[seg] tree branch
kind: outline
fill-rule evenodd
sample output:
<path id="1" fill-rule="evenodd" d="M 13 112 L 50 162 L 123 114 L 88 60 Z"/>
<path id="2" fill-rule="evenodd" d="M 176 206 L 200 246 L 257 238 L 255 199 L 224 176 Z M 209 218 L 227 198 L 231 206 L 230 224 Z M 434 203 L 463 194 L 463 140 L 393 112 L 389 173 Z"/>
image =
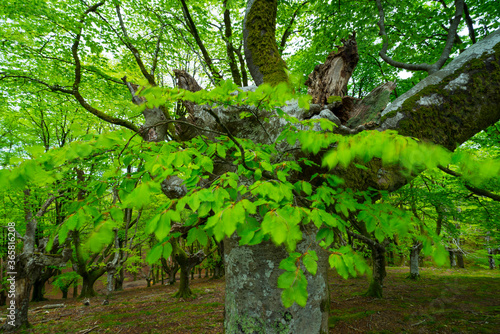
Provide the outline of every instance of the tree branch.
<path id="1" fill-rule="evenodd" d="M 305 6 L 310 1 L 308 0 L 306 1 L 305 1 L 301 4 L 298 7 L 294 12 L 285 31 L 282 36 L 280 45 L 280 49 L 282 52 L 285 48 L 287 40 L 292 33 L 292 29 L 295 19 L 297 16 L 301 8 Z"/>
<path id="2" fill-rule="evenodd" d="M 500 195 L 491 192 L 484 189 L 478 188 L 466 183 L 464 185 L 468 190 L 477 195 L 487 197 L 495 201 L 500 202 Z M 459 178 L 463 176 L 462 175 L 448 168 L 442 166 L 438 166 L 439 169 L 444 172 L 448 174 Z"/>
<path id="3" fill-rule="evenodd" d="M 458 26 L 462 16 L 464 5 L 464 0 L 455 0 L 456 12 L 455 10 L 454 18 L 448 30 L 448 37 L 445 46 L 439 59 L 433 64 L 412 64 L 396 61 L 387 55 L 388 45 L 389 40 L 385 28 L 384 18 L 385 18 L 384 10 L 382 5 L 381 0 L 376 0 L 379 14 L 379 18 L 378 25 L 380 30 L 379 35 L 383 37 L 384 42 L 382 48 L 379 54 L 383 60 L 392 66 L 412 71 L 425 71 L 431 74 L 439 70 L 444 64 L 449 57 L 456 35 Z"/>
<path id="4" fill-rule="evenodd" d="M 234 83 L 241 87 L 242 85 L 241 78 L 236 61 L 234 49 L 232 41 L 232 30 L 231 25 L 230 12 L 227 6 L 227 0 L 224 0 L 223 5 L 225 9 L 224 14 L 225 40 L 226 44 L 226 52 L 229 59 L 229 64 Z"/>
<path id="5" fill-rule="evenodd" d="M 204 59 L 209 68 L 209 69 L 213 76 L 216 84 L 217 83 L 224 79 L 223 78 L 213 63 L 212 59 L 209 55 L 198 33 L 198 31 L 193 21 L 188 8 L 186 4 L 185 0 L 181 0 L 182 7 L 184 16 L 187 24 L 190 29 L 189 29 L 201 51 Z"/>
<path id="6" fill-rule="evenodd" d="M 122 31 L 125 38 L 125 44 L 132 53 L 141 71 L 141 72 L 148 81 L 149 85 L 156 86 L 155 79 L 154 81 L 154 76 L 149 73 L 146 69 L 144 64 L 140 56 L 139 52 L 131 42 L 129 37 L 124 23 L 122 17 L 119 5 L 116 5 L 116 10 L 120 25 Z"/>
<path id="7" fill-rule="evenodd" d="M 471 18 L 467 4 L 466 4 L 464 0 L 464 10 L 465 20 L 468 28 L 469 34 L 469 36 L 473 44 L 475 44 L 476 43 L 476 39 L 475 32 L 473 25 L 473 21 Z"/>
<path id="8" fill-rule="evenodd" d="M 87 16 L 90 12 L 94 12 L 105 3 L 102 1 L 88 8 L 82 16 L 80 20 L 81 25 L 75 39 L 71 49 L 73 57 L 75 61 L 75 77 L 73 85 L 73 89 L 72 93 L 77 101 L 88 111 L 99 118 L 109 123 L 110 123 L 126 127 L 135 132 L 139 132 L 139 128 L 131 122 L 115 117 L 108 115 L 101 111 L 91 106 L 82 96 L 79 91 L 79 86 L 81 82 L 81 62 L 78 53 L 78 49 L 80 42 L 83 29 L 83 24 Z"/>

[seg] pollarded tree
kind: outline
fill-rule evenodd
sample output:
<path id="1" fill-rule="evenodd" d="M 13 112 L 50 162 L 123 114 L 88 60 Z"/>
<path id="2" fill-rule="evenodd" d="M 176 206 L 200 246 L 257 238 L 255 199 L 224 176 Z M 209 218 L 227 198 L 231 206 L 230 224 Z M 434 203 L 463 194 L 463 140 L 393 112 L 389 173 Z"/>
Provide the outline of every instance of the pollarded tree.
<path id="1" fill-rule="evenodd" d="M 340 51 L 332 54 L 327 65 L 317 66 L 310 83 L 314 103 L 307 108 L 306 97 L 286 106 L 286 101 L 295 97 L 290 90 L 290 79 L 276 42 L 275 28 L 278 6 L 276 1 L 256 0 L 248 2 L 243 30 L 246 64 L 258 88 L 237 90 L 234 84 L 224 82 L 212 92 L 205 92 L 186 72 L 176 71 L 178 86 L 187 90 L 159 88 L 156 73 L 161 38 L 142 43 L 138 26 L 122 17 L 122 9 L 135 7 L 102 2 L 83 6 L 79 3 L 77 19 L 50 16 L 54 21 L 62 20 L 71 31 L 58 34 L 50 47 L 58 58 L 49 60 L 69 70 L 52 81 L 45 81 L 14 66 L 4 74 L 8 80 L 30 80 L 61 94 L 72 96 L 88 111 L 103 120 L 126 128 L 142 136 L 146 143 L 123 142 L 123 133 L 101 137 L 97 142 L 82 144 L 87 150 L 80 156 L 89 156 L 94 149 L 114 150 L 130 163 L 139 152 L 146 162 L 138 175 L 143 183 L 126 198 L 129 207 L 144 205 L 149 194 L 162 190 L 170 199 L 150 222 L 162 248 L 170 238 L 171 221 L 179 221 L 181 213 L 188 213 L 187 227 L 203 227 L 224 243 L 227 292 L 225 329 L 228 333 L 269 331 L 325 333 L 328 329 L 329 294 L 326 274 L 327 260 L 339 270 L 355 271 L 357 256 L 347 247 L 332 250 L 328 241 L 347 229 L 349 217 L 377 199 L 379 190 L 392 191 L 404 185 L 413 174 L 438 164 L 445 165 L 458 158 L 446 150 L 430 144 L 419 144 L 412 138 L 441 145 L 450 150 L 499 119 L 499 50 L 500 32 L 493 33 L 464 52 L 445 68 L 436 72 L 383 110 L 394 84 L 388 83 L 360 102 L 344 96 L 358 57 L 355 38 L 348 39 Z M 97 66 L 106 62 L 99 57 L 104 45 L 121 57 L 122 44 L 131 52 L 118 67 L 126 69 L 128 76 L 119 80 Z M 136 112 L 141 111 L 145 119 L 142 129 L 119 108 L 127 92 L 132 93 Z M 477 165 L 464 161 L 462 175 L 474 169 L 480 174 L 497 175 L 498 165 Z M 388 218 L 374 233 L 382 238 L 393 236 L 395 225 L 407 224 L 404 219 L 394 222 Z M 454 23 L 448 29 L 448 40 L 454 40 L 463 2 L 458 0 Z M 170 112 L 169 106 L 179 99 L 185 101 L 186 113 L 180 116 Z M 102 100 L 96 97 L 101 78 L 118 86 L 102 92 Z M 32 63 L 37 67 L 45 58 L 30 44 L 27 49 L 38 55 Z M 100 27 L 103 42 L 92 37 Z M 40 29 L 44 25 L 33 16 L 29 18 Z M 145 80 L 135 82 L 139 77 L 133 73 L 141 73 Z M 111 91 L 117 103 L 110 103 Z M 190 23 L 190 29 L 194 36 L 194 25 Z M 124 177 L 117 165 L 116 173 Z M 17 53 L 19 45 L 11 45 Z M 375 213 L 382 210 L 374 206 Z"/>

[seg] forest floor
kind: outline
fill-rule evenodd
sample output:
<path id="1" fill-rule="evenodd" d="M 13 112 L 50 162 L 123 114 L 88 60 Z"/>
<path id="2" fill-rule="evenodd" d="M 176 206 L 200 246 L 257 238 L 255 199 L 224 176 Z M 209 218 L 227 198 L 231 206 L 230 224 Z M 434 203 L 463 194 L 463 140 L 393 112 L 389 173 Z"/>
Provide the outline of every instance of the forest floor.
<path id="1" fill-rule="evenodd" d="M 500 270 L 436 269 L 424 267 L 421 271 L 421 279 L 415 281 L 406 279 L 409 269 L 405 267 L 389 267 L 384 289 L 384 299 L 377 299 L 361 296 L 368 286 L 366 276 L 345 280 L 332 272 L 330 277 L 331 291 L 330 333 L 475 333 L 500 333 Z M 84 306 L 81 300 L 73 299 L 63 300 L 57 299 L 36 303 L 30 303 L 30 322 L 34 327 L 21 333 L 51 334 L 70 333 L 88 334 L 93 333 L 173 333 L 204 333 L 223 333 L 224 303 L 224 281 L 205 278 L 196 278 L 191 283 L 191 288 L 197 296 L 193 299 L 181 300 L 172 297 L 178 286 L 157 285 L 147 288 L 144 281 L 126 282 L 124 291 L 114 293 L 108 306 L 102 305 L 103 295 L 90 299 L 90 306 Z M 44 305 L 65 303 L 65 308 L 34 310 Z"/>

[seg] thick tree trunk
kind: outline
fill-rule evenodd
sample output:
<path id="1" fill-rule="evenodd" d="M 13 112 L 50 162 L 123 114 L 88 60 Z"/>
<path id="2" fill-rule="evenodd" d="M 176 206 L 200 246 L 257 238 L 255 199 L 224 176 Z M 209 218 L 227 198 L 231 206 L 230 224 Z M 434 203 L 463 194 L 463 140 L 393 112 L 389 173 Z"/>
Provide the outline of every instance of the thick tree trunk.
<path id="1" fill-rule="evenodd" d="M 96 296 L 96 293 L 94 289 L 94 285 L 96 281 L 104 272 L 100 273 L 96 273 L 94 272 L 86 275 L 82 276 L 83 284 L 82 282 L 82 287 L 79 298 L 90 298 Z"/>
<path id="2" fill-rule="evenodd" d="M 328 333 L 329 296 L 327 274 L 327 253 L 315 243 L 314 234 L 308 234 L 297 247 L 297 252 L 305 252 L 309 246 L 317 252 L 319 258 L 317 275 L 313 276 L 306 272 L 308 283 L 307 291 L 309 295 L 306 307 L 301 307 L 295 304 L 288 308 L 284 307 L 281 300 L 281 290 L 277 288 L 277 279 L 283 271 L 279 267 L 280 262 L 289 255 L 283 247 L 277 247 L 272 242 L 267 242 L 254 246 L 238 246 L 238 240 L 235 236 L 225 239 L 224 255 L 226 272 L 225 321 L 224 327 L 227 334 L 244 333 Z"/>
<path id="3" fill-rule="evenodd" d="M 376 245 L 378 246 L 371 246 L 372 254 L 372 271 L 373 269 L 372 279 L 369 287 L 365 295 L 378 298 L 383 298 L 383 281 L 386 276 L 386 267 L 385 250 L 383 247 Z"/>
<path id="4" fill-rule="evenodd" d="M 416 279 L 420 277 L 419 270 L 419 262 L 420 252 L 422 248 L 422 244 L 419 242 L 415 242 L 412 246 L 410 250 L 410 274 L 408 278 L 412 279 Z"/>
<path id="5" fill-rule="evenodd" d="M 459 250 L 456 254 L 457 261 L 457 265 L 459 268 L 463 268 L 465 267 L 464 260 L 464 254 L 460 251 Z"/>
<path id="6" fill-rule="evenodd" d="M 182 266 L 181 264 L 180 271 L 180 282 L 179 289 L 174 295 L 174 297 L 178 298 L 182 298 L 184 299 L 192 297 L 192 292 L 190 288 L 189 287 L 189 267 L 187 266 Z"/>
<path id="7" fill-rule="evenodd" d="M 65 289 L 61 289 L 62 294 L 62 298 L 65 299 L 67 299 L 68 293 L 68 288 L 63 288 Z"/>
<path id="8" fill-rule="evenodd" d="M 31 327 L 28 320 L 28 315 L 29 301 L 32 285 L 29 278 L 23 277 L 21 278 L 16 278 L 15 287 L 16 287 L 15 304 L 15 310 L 13 320 L 10 316 L 12 312 L 10 308 L 12 304 L 9 304 L 7 308 L 8 313 L 6 325 L 4 325 L 4 329 L 9 330 L 25 328 Z"/>
<path id="9" fill-rule="evenodd" d="M 256 85 L 267 83 L 275 85 L 281 82 L 287 82 L 286 65 L 282 59 L 277 46 L 275 33 L 276 21 L 277 0 L 248 0 L 243 27 L 244 51 L 248 68 L 253 79 Z"/>
<path id="10" fill-rule="evenodd" d="M 33 286 L 33 290 L 31 302 L 38 302 L 48 300 L 48 299 L 44 297 L 45 289 L 45 284 L 46 280 L 37 279 L 34 283 Z"/>
<path id="11" fill-rule="evenodd" d="M 181 298 L 188 298 L 192 296 L 192 293 L 189 287 L 189 276 L 192 268 L 202 262 L 205 256 L 203 250 L 198 251 L 196 254 L 191 254 L 187 253 L 182 249 L 177 240 L 172 241 L 174 258 L 179 265 L 181 273 L 180 278 L 180 284 L 179 289 L 175 295 L 174 293 L 174 297 Z"/>

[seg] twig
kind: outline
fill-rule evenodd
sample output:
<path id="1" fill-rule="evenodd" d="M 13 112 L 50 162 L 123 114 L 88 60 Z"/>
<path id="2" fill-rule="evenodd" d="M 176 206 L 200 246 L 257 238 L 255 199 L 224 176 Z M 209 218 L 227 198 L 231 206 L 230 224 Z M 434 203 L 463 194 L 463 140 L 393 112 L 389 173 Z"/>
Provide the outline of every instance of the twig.
<path id="1" fill-rule="evenodd" d="M 412 327 L 415 326 L 419 325 L 425 322 L 427 320 L 425 319 L 423 320 L 411 325 Z"/>
<path id="2" fill-rule="evenodd" d="M 76 333 L 82 334 L 86 334 L 91 332 L 95 329 L 99 327 L 100 326 L 95 326 L 89 329 L 82 330 Z"/>

